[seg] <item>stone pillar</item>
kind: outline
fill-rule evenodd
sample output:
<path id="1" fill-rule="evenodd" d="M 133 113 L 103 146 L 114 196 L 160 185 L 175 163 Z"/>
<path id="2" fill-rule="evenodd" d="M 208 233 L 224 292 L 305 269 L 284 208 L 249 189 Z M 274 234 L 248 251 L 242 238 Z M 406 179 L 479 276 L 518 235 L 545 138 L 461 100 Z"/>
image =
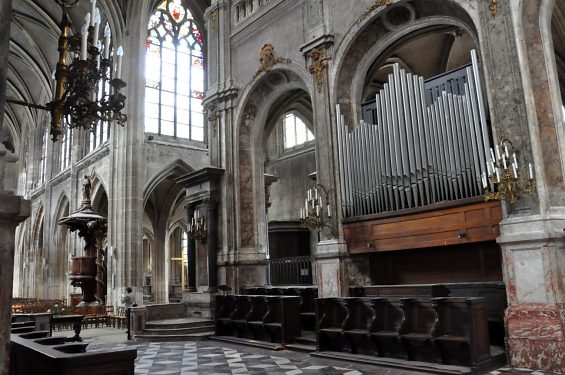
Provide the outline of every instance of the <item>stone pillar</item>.
<path id="1" fill-rule="evenodd" d="M 10 349 L 9 351 L 10 337 L 11 315 L 11 304 L 14 262 L 15 242 L 15 230 L 17 225 L 28 217 L 30 212 L 29 201 L 23 199 L 10 192 L 2 190 L 0 193 L 0 239 L 0 282 L 2 286 L 0 289 L 0 375 L 8 375 Z"/>
<path id="2" fill-rule="evenodd" d="M 206 243 L 207 243 L 208 267 L 208 291 L 216 291 L 218 283 L 217 282 L 217 269 L 216 265 L 217 261 L 216 257 L 217 255 L 218 238 L 217 221 L 217 200 L 212 197 L 205 201 L 203 206 L 206 213 L 207 238 Z"/>
<path id="3" fill-rule="evenodd" d="M 194 292 L 197 290 L 196 285 L 196 245 L 194 239 L 188 238 L 187 251 L 188 257 L 187 261 L 188 267 L 188 281 L 187 279 L 188 287 L 188 292 Z M 194 214 L 195 209 L 193 205 L 187 203 L 186 207 L 187 211 L 187 222 L 190 223 Z"/>

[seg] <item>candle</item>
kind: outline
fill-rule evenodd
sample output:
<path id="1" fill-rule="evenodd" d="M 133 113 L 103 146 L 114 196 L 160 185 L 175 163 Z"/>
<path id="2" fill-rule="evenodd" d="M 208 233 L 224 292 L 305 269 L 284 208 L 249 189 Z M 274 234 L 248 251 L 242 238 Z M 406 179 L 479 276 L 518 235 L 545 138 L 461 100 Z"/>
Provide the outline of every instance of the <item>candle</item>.
<path id="1" fill-rule="evenodd" d="M 533 171 L 531 163 L 528 163 L 529 169 L 529 179 L 532 180 L 533 178 Z"/>
<path id="2" fill-rule="evenodd" d="M 80 59 L 82 60 L 86 60 L 87 58 L 87 47 L 88 29 L 88 25 L 86 24 L 82 27 L 81 34 L 81 40 Z"/>
<path id="3" fill-rule="evenodd" d="M 314 190 L 315 194 L 315 198 L 318 199 L 318 190 L 316 187 Z"/>
<path id="4" fill-rule="evenodd" d="M 91 13 L 88 13 L 90 20 L 90 26 L 94 26 L 95 24 L 95 14 L 96 4 L 96 0 L 90 0 L 91 4 Z M 92 14 L 92 15 L 90 18 L 90 14 Z"/>
<path id="5" fill-rule="evenodd" d="M 307 213 L 308 207 L 308 199 L 305 199 L 305 210 Z"/>
<path id="6" fill-rule="evenodd" d="M 501 156 L 500 158 L 500 152 L 499 147 L 497 144 L 495 147 L 496 153 L 496 157 L 497 159 L 495 160 L 500 160 Z"/>
<path id="7" fill-rule="evenodd" d="M 495 159 L 492 147 L 490 149 L 491 158 L 491 162 L 493 162 L 497 159 Z"/>
<path id="8" fill-rule="evenodd" d="M 518 178 L 517 174 L 516 165 L 514 164 L 512 165 L 513 169 L 514 178 L 518 179 L 516 178 Z"/>
<path id="9" fill-rule="evenodd" d="M 123 55 L 123 47 L 121 46 L 119 46 L 116 53 L 117 55 L 117 61 L 116 74 L 116 78 L 121 78 L 122 59 Z"/>
<path id="10" fill-rule="evenodd" d="M 516 155 L 517 154 L 513 153 L 513 158 L 514 164 L 516 167 L 517 169 L 518 167 L 517 160 Z"/>
<path id="11" fill-rule="evenodd" d="M 99 31 L 101 19 L 100 12 L 98 8 L 96 8 L 94 20 L 95 20 L 94 27 L 94 32 L 92 38 L 93 36 L 93 42 L 97 42 L 99 37 Z"/>
<path id="12" fill-rule="evenodd" d="M 502 158 L 503 166 L 504 170 L 508 169 L 507 168 L 506 158 L 504 155 Z"/>
<path id="13" fill-rule="evenodd" d="M 499 173 L 498 168 L 495 169 L 496 175 L 496 179 L 497 177 L 496 181 L 499 182 L 500 182 L 500 177 Z"/>
<path id="14" fill-rule="evenodd" d="M 509 154 L 507 145 L 504 146 L 505 150 L 505 154 L 507 158 L 509 158 Z"/>
<path id="15" fill-rule="evenodd" d="M 316 216 L 319 217 L 319 206 L 316 206 Z"/>
<path id="16" fill-rule="evenodd" d="M 329 204 L 327 204 L 327 217 L 330 218 L 331 218 L 331 209 Z"/>
<path id="17" fill-rule="evenodd" d="M 108 59 L 109 57 L 109 49 L 111 37 L 111 31 L 108 23 L 106 23 L 106 25 L 104 29 L 104 59 Z"/>

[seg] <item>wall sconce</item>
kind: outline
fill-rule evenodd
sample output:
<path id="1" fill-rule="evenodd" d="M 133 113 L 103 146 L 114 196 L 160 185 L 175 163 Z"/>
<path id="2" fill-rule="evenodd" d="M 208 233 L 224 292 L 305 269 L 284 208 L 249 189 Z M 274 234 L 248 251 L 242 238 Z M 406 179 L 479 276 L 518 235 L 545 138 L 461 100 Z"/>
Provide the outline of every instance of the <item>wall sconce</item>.
<path id="1" fill-rule="evenodd" d="M 328 192 L 322 184 L 316 184 L 315 186 L 307 191 L 307 195 L 304 207 L 300 209 L 300 227 L 319 231 L 324 227 L 331 227 L 328 223 L 332 216 L 331 208 L 328 202 Z M 323 192 L 323 198 L 321 197 Z M 324 203 L 324 198 L 325 200 L 325 206 Z"/>
<path id="2" fill-rule="evenodd" d="M 532 165 L 528 162 L 528 184 L 524 187 L 521 180 L 514 146 L 510 140 L 503 138 L 499 143 L 495 145 L 495 151 L 490 147 L 491 161 L 487 162 L 488 180 L 485 173 L 481 176 L 483 187 L 485 191 L 485 200 L 506 200 L 512 203 L 524 195 L 533 193 L 536 191 Z M 488 183 L 490 180 L 490 187 Z"/>
<path id="3" fill-rule="evenodd" d="M 200 240 L 201 243 L 205 243 L 206 237 L 207 236 L 206 229 L 206 225 L 204 217 L 200 215 L 200 211 L 195 209 L 194 215 L 191 220 L 188 226 L 188 233 L 187 233 L 189 237 L 195 240 Z"/>

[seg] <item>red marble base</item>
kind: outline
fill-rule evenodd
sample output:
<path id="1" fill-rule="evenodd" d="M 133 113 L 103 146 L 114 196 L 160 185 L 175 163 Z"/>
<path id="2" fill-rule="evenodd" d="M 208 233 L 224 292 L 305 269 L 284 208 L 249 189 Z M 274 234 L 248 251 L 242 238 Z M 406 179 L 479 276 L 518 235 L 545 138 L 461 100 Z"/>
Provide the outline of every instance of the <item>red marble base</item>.
<path id="1" fill-rule="evenodd" d="M 506 311 L 505 319 L 507 330 L 509 359 L 511 366 L 548 370 L 559 372 L 565 371 L 565 305 L 550 306 L 546 305 L 529 304 L 510 306 Z"/>

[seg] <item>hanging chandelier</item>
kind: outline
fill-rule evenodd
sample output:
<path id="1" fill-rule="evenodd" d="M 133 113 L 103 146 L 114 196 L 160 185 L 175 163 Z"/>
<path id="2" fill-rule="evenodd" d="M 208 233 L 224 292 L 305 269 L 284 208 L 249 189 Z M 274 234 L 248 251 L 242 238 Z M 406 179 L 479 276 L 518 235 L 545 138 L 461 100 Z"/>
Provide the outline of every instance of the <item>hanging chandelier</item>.
<path id="1" fill-rule="evenodd" d="M 71 28 L 72 24 L 69 17 L 68 9 L 77 5 L 80 0 L 55 0 L 62 8 L 63 13 L 60 25 L 61 34 L 58 43 L 59 59 L 53 76 L 56 81 L 54 99 L 46 105 L 51 113 L 51 133 L 53 142 L 57 140 L 63 132 L 63 124 L 67 124 L 69 128 L 81 128 L 91 130 L 101 121 L 108 122 L 114 122 L 123 126 L 127 120 L 127 116 L 121 112 L 125 105 L 125 96 L 119 91 L 127 85 L 121 78 L 121 70 L 123 51 L 121 45 L 111 54 L 111 31 L 107 22 L 104 29 L 102 42 L 99 38 L 100 24 L 101 20 L 99 10 L 96 6 L 96 0 L 91 0 L 91 12 L 86 15 L 84 24 L 79 33 L 71 35 Z"/>

